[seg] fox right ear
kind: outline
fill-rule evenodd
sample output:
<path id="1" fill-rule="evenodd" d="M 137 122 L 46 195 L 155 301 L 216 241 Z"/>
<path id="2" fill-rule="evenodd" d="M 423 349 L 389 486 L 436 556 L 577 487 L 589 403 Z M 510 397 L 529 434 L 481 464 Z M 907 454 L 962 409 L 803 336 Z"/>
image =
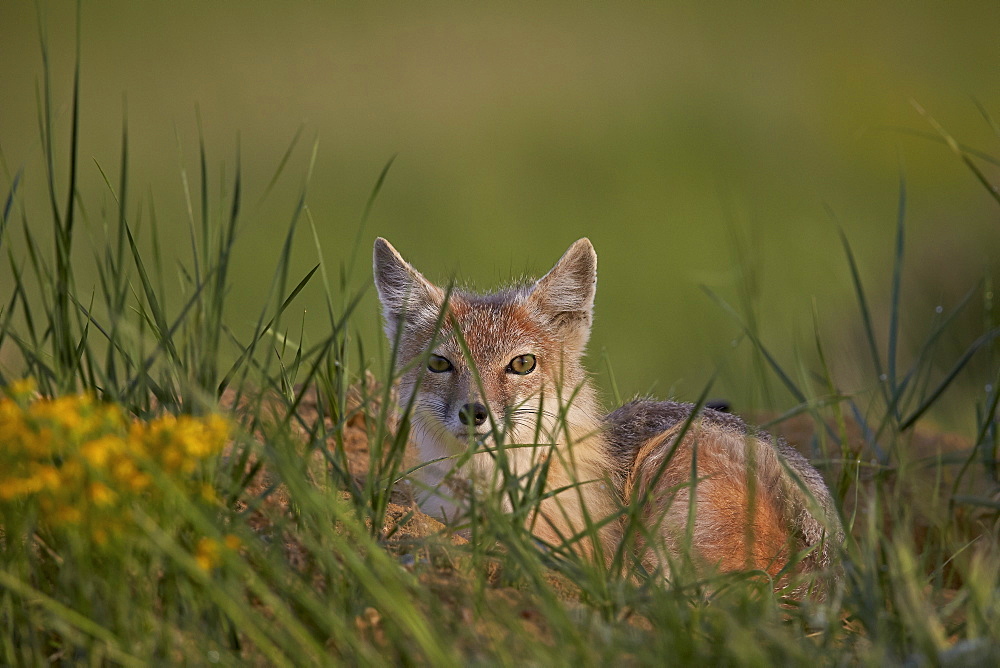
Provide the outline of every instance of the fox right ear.
<path id="1" fill-rule="evenodd" d="M 528 299 L 537 306 L 541 314 L 549 319 L 555 330 L 560 333 L 564 345 L 582 354 L 590 334 L 597 276 L 597 256 L 589 239 L 583 238 L 573 244 L 550 271 L 533 285 Z"/>
<path id="2" fill-rule="evenodd" d="M 385 322 L 385 332 L 391 343 L 395 340 L 399 323 L 414 322 L 429 318 L 436 319 L 444 300 L 444 291 L 426 280 L 419 272 L 406 262 L 389 242 L 380 237 L 375 240 L 373 256 L 373 270 L 375 284 L 382 307 L 382 311 Z"/>

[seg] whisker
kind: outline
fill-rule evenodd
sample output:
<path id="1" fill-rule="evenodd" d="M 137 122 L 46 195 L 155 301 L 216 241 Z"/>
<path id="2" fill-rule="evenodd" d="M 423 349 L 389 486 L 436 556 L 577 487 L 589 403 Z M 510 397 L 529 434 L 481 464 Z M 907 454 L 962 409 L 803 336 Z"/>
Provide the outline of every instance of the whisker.
<path id="1" fill-rule="evenodd" d="M 572 428 L 577 429 L 583 426 L 580 422 L 570 417 L 570 413 L 564 413 L 558 414 L 546 409 L 540 410 L 536 409 L 517 409 L 511 412 L 512 423 L 515 419 L 519 420 L 522 419 L 522 415 L 534 418 L 537 424 L 538 418 L 548 418 L 557 424 L 564 423 Z"/>

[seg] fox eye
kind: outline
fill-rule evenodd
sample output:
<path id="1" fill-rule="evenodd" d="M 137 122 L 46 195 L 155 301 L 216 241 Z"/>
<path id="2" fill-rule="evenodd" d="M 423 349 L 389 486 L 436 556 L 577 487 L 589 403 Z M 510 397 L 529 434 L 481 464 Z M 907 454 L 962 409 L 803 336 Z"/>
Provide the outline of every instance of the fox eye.
<path id="1" fill-rule="evenodd" d="M 440 355 L 432 354 L 429 359 L 428 364 L 428 368 L 431 372 L 438 373 L 446 372 L 453 369 L 452 363 L 446 358 Z"/>
<path id="2" fill-rule="evenodd" d="M 524 354 L 516 357 L 511 360 L 507 367 L 507 372 L 521 375 L 526 375 L 532 372 L 536 366 L 536 357 L 532 354 Z"/>

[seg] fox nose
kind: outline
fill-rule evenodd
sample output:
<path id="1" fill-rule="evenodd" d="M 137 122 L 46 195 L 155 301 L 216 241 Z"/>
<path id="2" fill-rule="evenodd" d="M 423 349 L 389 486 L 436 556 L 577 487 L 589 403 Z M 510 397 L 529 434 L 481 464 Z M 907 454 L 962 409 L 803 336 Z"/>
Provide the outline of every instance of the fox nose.
<path id="1" fill-rule="evenodd" d="M 479 426 L 486 422 L 488 415 L 486 407 L 478 402 L 473 403 L 468 403 L 462 406 L 459 412 L 459 419 L 464 425 L 471 426 Z"/>

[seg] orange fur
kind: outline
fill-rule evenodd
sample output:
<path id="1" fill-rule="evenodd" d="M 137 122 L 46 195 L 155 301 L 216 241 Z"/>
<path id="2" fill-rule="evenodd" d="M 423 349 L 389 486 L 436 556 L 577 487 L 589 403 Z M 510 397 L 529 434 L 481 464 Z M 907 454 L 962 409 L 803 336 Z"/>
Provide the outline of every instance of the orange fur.
<path id="1" fill-rule="evenodd" d="M 722 571 L 761 570 L 774 577 L 788 564 L 793 544 L 791 508 L 781 500 L 789 487 L 771 446 L 750 435 L 727 432 L 694 420 L 680 444 L 676 441 L 684 425 L 680 425 L 647 441 L 639 450 L 625 485 L 625 493 L 628 501 L 646 493 L 652 496 L 647 519 L 654 522 L 657 511 L 663 513 L 663 535 L 679 543 L 688 527 L 690 504 L 694 504 L 694 523 L 690 528 L 691 548 L 701 562 Z M 647 552 L 648 565 L 664 565 L 651 547 Z M 692 474 L 692 459 L 696 468 Z M 665 546 L 668 553 L 675 551 Z"/>

